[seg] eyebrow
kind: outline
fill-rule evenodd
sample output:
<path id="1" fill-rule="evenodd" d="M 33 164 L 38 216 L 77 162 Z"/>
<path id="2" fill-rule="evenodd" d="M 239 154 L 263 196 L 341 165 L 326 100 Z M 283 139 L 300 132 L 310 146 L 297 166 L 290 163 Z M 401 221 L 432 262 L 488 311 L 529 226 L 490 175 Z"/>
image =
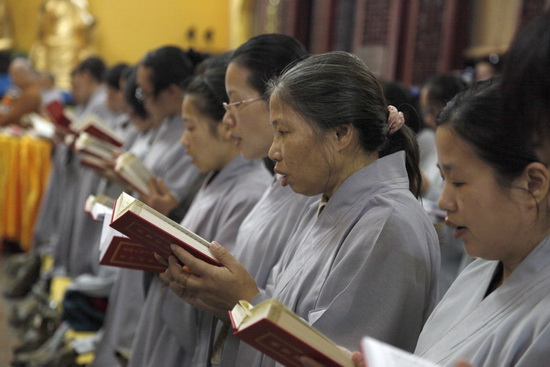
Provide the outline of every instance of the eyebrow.
<path id="1" fill-rule="evenodd" d="M 436 165 L 440 171 L 451 171 L 456 167 L 452 164 L 446 164 L 440 165 L 438 162 Z"/>
<path id="2" fill-rule="evenodd" d="M 276 120 L 274 120 L 269 122 L 270 126 L 275 127 L 280 123 Z"/>

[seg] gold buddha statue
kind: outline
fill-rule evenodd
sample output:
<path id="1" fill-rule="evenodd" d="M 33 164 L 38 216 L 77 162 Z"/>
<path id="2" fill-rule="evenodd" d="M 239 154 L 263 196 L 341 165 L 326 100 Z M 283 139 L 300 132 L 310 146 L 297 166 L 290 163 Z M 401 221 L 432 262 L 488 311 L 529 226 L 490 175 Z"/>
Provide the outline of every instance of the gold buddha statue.
<path id="1" fill-rule="evenodd" d="M 89 13 L 87 0 L 44 0 L 39 10 L 38 21 L 38 36 L 31 50 L 31 58 L 36 69 L 40 71 L 47 71 L 54 75 L 57 86 L 66 89 L 70 87 L 70 74 L 72 70 L 79 62 L 95 53 L 93 46 L 93 32 L 95 24 L 94 17 Z"/>

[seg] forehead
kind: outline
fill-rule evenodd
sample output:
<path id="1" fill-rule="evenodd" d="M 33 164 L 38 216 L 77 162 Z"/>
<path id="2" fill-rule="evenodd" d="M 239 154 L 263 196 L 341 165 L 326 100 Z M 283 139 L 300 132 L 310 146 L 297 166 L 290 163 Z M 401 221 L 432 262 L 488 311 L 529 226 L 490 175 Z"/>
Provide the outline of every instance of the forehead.
<path id="1" fill-rule="evenodd" d="M 270 98 L 269 103 L 270 119 L 270 123 L 274 126 L 282 124 L 294 126 L 296 128 L 312 130 L 311 125 L 299 114 L 292 108 L 283 102 L 279 99 L 277 94 L 275 91 Z"/>
<path id="2" fill-rule="evenodd" d="M 231 62 L 228 67 L 226 74 L 226 81 L 227 87 L 251 88 L 253 87 L 249 84 L 250 70 L 236 62 Z"/>
<path id="3" fill-rule="evenodd" d="M 437 128 L 436 133 L 436 144 L 439 166 L 444 172 L 460 172 L 464 173 L 482 170 L 490 170 L 490 166 L 480 159 L 471 145 L 457 134 L 447 125 L 442 125 Z"/>

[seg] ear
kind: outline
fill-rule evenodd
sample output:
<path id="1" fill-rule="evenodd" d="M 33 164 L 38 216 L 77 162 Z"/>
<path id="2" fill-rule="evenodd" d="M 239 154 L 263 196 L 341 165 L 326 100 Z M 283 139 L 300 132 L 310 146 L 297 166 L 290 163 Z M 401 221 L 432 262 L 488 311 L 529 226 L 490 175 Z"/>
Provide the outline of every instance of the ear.
<path id="1" fill-rule="evenodd" d="M 550 187 L 550 172 L 547 166 L 539 162 L 533 162 L 526 166 L 522 175 L 520 187 L 525 187 L 530 194 L 532 198 L 536 200 L 535 205 L 546 202 L 548 200 Z"/>
<path id="2" fill-rule="evenodd" d="M 170 84 L 167 89 L 170 93 L 170 94 L 178 96 L 179 99 L 183 94 L 182 90 L 178 85 L 174 84 Z"/>
<path id="3" fill-rule="evenodd" d="M 350 146 L 353 141 L 356 134 L 355 129 L 349 124 L 344 124 L 334 129 L 333 134 L 332 132 L 333 137 L 333 141 L 338 151 L 343 151 L 346 147 Z"/>

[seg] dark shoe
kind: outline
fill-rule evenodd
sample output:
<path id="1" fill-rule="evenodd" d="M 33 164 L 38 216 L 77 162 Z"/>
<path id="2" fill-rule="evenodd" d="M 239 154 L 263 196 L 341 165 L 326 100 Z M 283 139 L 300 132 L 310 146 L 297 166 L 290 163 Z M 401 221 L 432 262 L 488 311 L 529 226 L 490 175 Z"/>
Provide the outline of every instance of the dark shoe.
<path id="1" fill-rule="evenodd" d="M 23 367 L 27 366 L 30 362 L 34 361 L 38 361 L 45 360 L 55 354 L 64 347 L 64 335 L 68 329 L 68 325 L 62 324 L 47 341 L 43 343 L 41 347 L 33 351 L 16 354 L 12 362 L 12 366 Z"/>
<path id="2" fill-rule="evenodd" d="M 12 280 L 7 285 L 4 293 L 6 297 L 15 298 L 23 297 L 29 293 L 33 286 L 38 280 L 40 275 L 41 259 L 39 255 L 29 255 L 28 260 L 22 263 L 15 271 Z"/>

